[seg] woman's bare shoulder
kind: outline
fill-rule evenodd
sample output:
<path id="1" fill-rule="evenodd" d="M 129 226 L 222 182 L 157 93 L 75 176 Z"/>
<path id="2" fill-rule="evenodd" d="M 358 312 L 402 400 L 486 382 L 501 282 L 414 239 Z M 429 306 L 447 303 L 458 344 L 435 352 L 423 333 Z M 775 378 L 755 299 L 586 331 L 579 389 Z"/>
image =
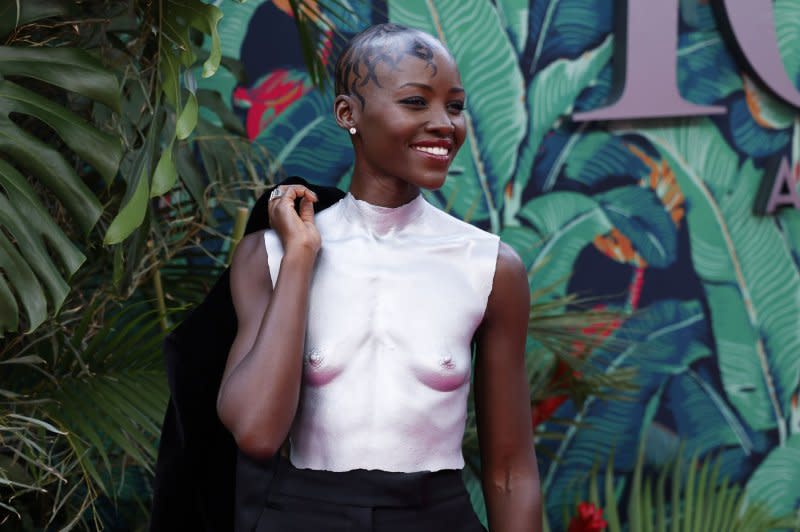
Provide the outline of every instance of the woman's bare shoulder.
<path id="1" fill-rule="evenodd" d="M 530 291 L 527 272 L 523 262 L 517 252 L 509 245 L 501 241 L 499 246 L 492 290 L 487 309 L 487 319 L 498 318 L 502 321 L 521 312 L 527 316 L 528 309 L 530 302 Z"/>
<path id="2" fill-rule="evenodd" d="M 497 275 L 503 278 L 513 278 L 518 281 L 521 279 L 527 279 L 527 272 L 522 260 L 516 250 L 507 243 L 500 241 L 499 244 L 496 269 Z"/>

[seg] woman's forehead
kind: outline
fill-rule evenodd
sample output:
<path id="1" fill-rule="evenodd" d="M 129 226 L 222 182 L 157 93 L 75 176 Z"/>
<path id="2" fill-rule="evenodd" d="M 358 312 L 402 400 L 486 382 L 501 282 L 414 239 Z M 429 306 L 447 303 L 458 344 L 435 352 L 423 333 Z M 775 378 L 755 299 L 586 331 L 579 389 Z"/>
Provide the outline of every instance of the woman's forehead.
<path id="1" fill-rule="evenodd" d="M 442 74 L 450 76 L 453 71 L 458 83 L 458 74 L 453 60 L 446 48 L 433 38 L 421 32 L 407 33 L 383 36 L 353 48 L 343 59 L 341 72 L 346 76 L 346 85 L 350 92 L 362 99 L 362 91 L 386 88 L 410 81 L 422 81 L 436 77 L 443 68 Z"/>

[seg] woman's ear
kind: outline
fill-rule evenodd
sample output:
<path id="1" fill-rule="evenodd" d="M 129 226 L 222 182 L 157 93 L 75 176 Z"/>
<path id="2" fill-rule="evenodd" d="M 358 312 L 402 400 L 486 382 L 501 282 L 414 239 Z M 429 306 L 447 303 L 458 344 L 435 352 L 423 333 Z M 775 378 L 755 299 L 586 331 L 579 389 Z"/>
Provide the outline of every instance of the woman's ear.
<path id="1" fill-rule="evenodd" d="M 346 130 L 356 127 L 358 110 L 355 107 L 355 102 L 350 96 L 344 95 L 338 95 L 334 102 L 334 114 L 338 125 Z"/>

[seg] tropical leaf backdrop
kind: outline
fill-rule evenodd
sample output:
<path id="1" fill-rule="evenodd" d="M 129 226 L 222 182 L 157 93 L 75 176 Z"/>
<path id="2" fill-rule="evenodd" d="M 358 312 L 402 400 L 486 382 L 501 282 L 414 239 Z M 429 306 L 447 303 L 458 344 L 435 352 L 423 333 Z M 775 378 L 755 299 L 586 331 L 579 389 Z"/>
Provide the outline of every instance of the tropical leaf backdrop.
<path id="1" fill-rule="evenodd" d="M 420 28 L 440 38 L 456 56 L 469 97 L 468 137 L 442 190 L 428 194 L 429 200 L 454 215 L 496 233 L 516 248 L 529 268 L 532 291 L 542 305 L 569 293 L 591 297 L 595 306 L 632 315 L 601 332 L 607 343 L 592 351 L 586 363 L 602 372 L 631 368 L 636 386 L 620 400 L 593 396 L 579 404 L 567 400 L 535 405 L 534 416 L 548 522 L 551 530 L 565 530 L 577 502 L 591 498 L 612 512 L 614 520 L 639 531 L 639 505 L 652 487 L 642 488 L 642 475 L 670 467 L 675 499 L 666 522 L 701 523 L 716 516 L 681 516 L 681 508 L 697 507 L 693 501 L 679 504 L 684 489 L 691 498 L 694 479 L 681 488 L 680 471 L 715 468 L 697 484 L 722 496 L 736 485 L 735 507 L 782 517 L 800 512 L 800 404 L 800 211 L 783 209 L 771 217 L 751 214 L 758 187 L 774 157 L 789 157 L 796 181 L 800 176 L 800 111 L 781 102 L 742 71 L 708 1 L 681 0 L 677 74 L 682 95 L 694 103 L 723 105 L 728 113 L 714 118 L 601 124 L 572 122 L 571 113 L 595 109 L 607 103 L 611 87 L 616 2 L 609 0 L 349 0 L 339 12 L 322 8 L 312 14 L 320 21 L 319 46 L 333 59 L 346 38 L 370 22 L 392 21 Z M 246 125 L 248 137 L 268 154 L 272 176 L 299 174 L 319 183 L 347 187 L 352 160 L 348 139 L 332 120 L 330 92 L 313 89 L 300 54 L 284 44 L 292 27 L 281 2 L 250 2 L 247 11 L 221 2 L 223 53 L 241 60 L 251 82 L 242 84 L 221 75 L 199 85 L 217 90 Z M 773 14 L 787 73 L 800 88 L 799 38 L 800 2 L 774 0 Z M 595 468 L 605 472 L 605 490 L 591 489 Z M 476 507 L 483 513 L 479 490 L 471 489 Z M 286 50 L 282 55 L 264 55 L 262 50 Z M 627 505 L 616 502 L 634 496 Z"/>

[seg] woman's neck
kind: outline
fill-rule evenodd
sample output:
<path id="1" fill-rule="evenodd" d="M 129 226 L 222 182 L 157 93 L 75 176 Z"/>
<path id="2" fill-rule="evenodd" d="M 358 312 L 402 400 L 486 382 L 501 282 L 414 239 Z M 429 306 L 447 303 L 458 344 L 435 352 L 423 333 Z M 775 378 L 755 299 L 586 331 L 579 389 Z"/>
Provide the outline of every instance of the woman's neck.
<path id="1" fill-rule="evenodd" d="M 419 187 L 396 178 L 360 175 L 354 172 L 349 191 L 356 199 L 381 207 L 398 207 L 410 202 L 420 194 Z"/>

